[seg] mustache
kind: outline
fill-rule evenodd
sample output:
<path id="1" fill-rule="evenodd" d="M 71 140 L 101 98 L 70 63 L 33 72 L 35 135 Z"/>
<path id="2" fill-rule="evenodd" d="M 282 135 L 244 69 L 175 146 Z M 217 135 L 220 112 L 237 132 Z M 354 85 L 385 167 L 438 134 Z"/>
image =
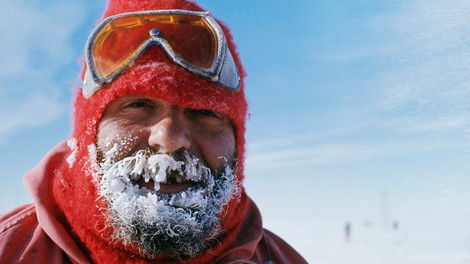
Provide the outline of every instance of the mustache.
<path id="1" fill-rule="evenodd" d="M 117 161 L 115 159 L 117 154 L 116 147 L 104 154 L 104 159 L 99 166 L 101 171 L 106 174 L 108 179 L 119 179 L 125 182 L 143 180 L 147 183 L 150 181 L 154 181 L 154 190 L 158 191 L 161 183 L 167 183 L 169 180 L 178 182 L 189 181 L 197 183 L 204 183 L 207 185 L 213 185 L 213 180 L 211 176 L 211 170 L 198 158 L 184 150 L 171 154 L 156 152 L 148 149 L 140 150 L 132 154 Z"/>

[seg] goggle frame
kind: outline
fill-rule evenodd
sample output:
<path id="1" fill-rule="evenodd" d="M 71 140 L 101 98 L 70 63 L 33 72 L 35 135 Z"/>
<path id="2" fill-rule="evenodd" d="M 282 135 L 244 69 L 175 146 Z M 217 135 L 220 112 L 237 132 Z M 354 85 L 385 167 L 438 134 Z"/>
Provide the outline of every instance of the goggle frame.
<path id="1" fill-rule="evenodd" d="M 175 9 L 169 10 L 154 10 L 123 13 L 108 17 L 99 23 L 90 34 L 86 44 L 85 52 L 86 70 L 83 84 L 82 93 L 85 98 L 89 98 L 96 92 L 113 81 L 135 63 L 136 60 L 144 53 L 146 49 L 152 45 L 159 45 L 171 59 L 175 63 L 183 67 L 189 71 L 232 91 L 239 91 L 240 87 L 240 76 L 237 66 L 229 49 L 225 35 L 222 29 L 213 17 L 207 12 L 194 11 Z M 115 20 L 123 18 L 148 16 L 153 15 L 172 15 L 195 16 L 202 19 L 209 26 L 208 30 L 212 32 L 217 42 L 217 49 L 214 63 L 210 70 L 205 70 L 191 64 L 181 57 L 172 49 L 170 44 L 164 39 L 155 34 L 149 33 L 149 39 L 140 44 L 129 58 L 128 60 L 106 77 L 100 76 L 93 56 L 93 50 L 96 38 L 102 30 L 102 29 Z"/>

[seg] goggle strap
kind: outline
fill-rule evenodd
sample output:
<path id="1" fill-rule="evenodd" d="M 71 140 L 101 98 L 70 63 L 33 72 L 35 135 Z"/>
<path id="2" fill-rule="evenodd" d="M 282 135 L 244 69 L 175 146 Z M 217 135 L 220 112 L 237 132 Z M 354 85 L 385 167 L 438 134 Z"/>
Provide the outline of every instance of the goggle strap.
<path id="1" fill-rule="evenodd" d="M 234 60 L 232 55 L 227 46 L 226 50 L 223 63 L 222 64 L 220 72 L 218 75 L 218 79 L 213 81 L 222 85 L 228 89 L 235 91 L 238 91 L 240 87 L 240 76 Z"/>
<path id="2" fill-rule="evenodd" d="M 87 64 L 87 68 L 85 73 L 83 85 L 82 90 L 82 95 L 87 99 L 88 99 L 96 92 L 102 87 L 96 83 L 94 79 L 92 73 L 91 73 L 89 68 Z"/>

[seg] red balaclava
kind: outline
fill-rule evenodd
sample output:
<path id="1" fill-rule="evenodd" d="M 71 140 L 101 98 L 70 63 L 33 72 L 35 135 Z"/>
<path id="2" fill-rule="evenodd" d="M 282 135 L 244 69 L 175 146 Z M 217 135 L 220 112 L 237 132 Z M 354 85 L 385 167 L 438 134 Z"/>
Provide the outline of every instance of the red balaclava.
<path id="1" fill-rule="evenodd" d="M 80 90 L 76 92 L 75 107 L 72 151 L 69 165 L 66 161 L 57 173 L 53 187 L 54 196 L 58 205 L 58 213 L 64 215 L 63 223 L 71 228 L 78 243 L 90 257 L 90 261 L 98 263 L 142 263 L 147 261 L 138 254 L 138 250 L 130 246 L 125 247 L 119 242 L 111 241 L 112 227 L 105 226 L 106 203 L 99 195 L 96 183 L 93 179 L 92 166 L 94 162 L 88 148 L 96 142 L 97 131 L 103 112 L 110 103 L 122 96 L 136 94 L 157 98 L 182 107 L 197 109 L 206 109 L 222 113 L 230 117 L 234 125 L 236 141 L 236 155 L 237 163 L 235 173 L 241 184 L 243 176 L 245 145 L 244 135 L 247 112 L 247 104 L 244 92 L 244 71 L 228 28 L 220 24 L 227 38 L 229 48 L 234 58 L 241 76 L 240 91 L 234 92 L 202 78 L 173 63 L 163 51 L 156 46 L 151 47 L 141 57 L 135 65 L 112 82 L 98 91 L 88 99 L 84 98 Z M 219 254 L 228 248 L 235 238 L 239 230 L 249 202 L 242 186 L 241 196 L 233 199 L 225 206 L 221 216 L 223 233 L 216 245 L 193 259 L 190 263 L 210 263 Z M 183 0 L 110 0 L 101 19 L 121 13 L 146 10 L 181 9 L 196 11 L 204 11 L 201 7 L 191 2 Z M 156 258 L 161 263 L 176 263 L 179 261 L 165 255 Z M 160 67 L 155 67 L 151 62 L 158 62 Z"/>

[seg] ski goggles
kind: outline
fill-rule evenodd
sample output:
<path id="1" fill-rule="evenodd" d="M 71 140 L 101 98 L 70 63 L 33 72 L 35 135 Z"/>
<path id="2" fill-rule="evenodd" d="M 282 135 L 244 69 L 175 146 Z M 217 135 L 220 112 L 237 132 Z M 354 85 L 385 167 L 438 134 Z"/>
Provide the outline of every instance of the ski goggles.
<path id="1" fill-rule="evenodd" d="M 195 74 L 230 90 L 238 91 L 240 86 L 240 76 L 233 57 L 228 48 L 226 38 L 221 28 L 208 12 L 201 12 L 182 10 L 155 10 L 138 12 L 124 13 L 109 17 L 104 20 L 93 30 L 88 39 L 85 52 L 87 69 L 86 70 L 82 92 L 85 98 L 89 98 L 97 91 L 114 80 L 121 74 L 131 67 L 146 49 L 152 45 L 159 45 L 171 59 L 175 63 Z"/>

